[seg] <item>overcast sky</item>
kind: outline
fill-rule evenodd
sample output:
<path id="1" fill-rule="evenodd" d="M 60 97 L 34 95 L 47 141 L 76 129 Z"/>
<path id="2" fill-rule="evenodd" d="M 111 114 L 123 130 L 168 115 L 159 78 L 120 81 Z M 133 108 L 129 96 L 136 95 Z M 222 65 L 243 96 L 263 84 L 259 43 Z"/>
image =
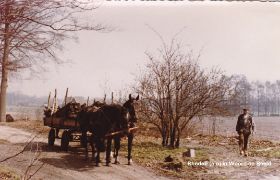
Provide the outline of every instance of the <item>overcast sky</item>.
<path id="1" fill-rule="evenodd" d="M 272 80 L 280 79 L 280 3 L 238 2 L 170 2 L 137 2 L 131 3 L 121 2 L 105 2 L 92 15 L 95 20 L 118 28 L 118 30 L 109 33 L 89 32 L 81 32 L 76 35 L 80 38 L 78 43 L 66 41 L 64 53 L 58 55 L 63 59 L 71 59 L 73 63 L 53 68 L 40 79 L 22 80 L 12 80 L 7 91 L 20 91 L 26 94 L 40 96 L 45 95 L 57 88 L 59 97 L 63 97 L 66 87 L 69 87 L 69 94 L 75 96 L 87 96 L 94 97 L 103 96 L 104 91 L 118 91 L 134 81 L 134 75 L 147 61 L 144 51 L 154 52 L 162 44 L 157 35 L 147 27 L 147 24 L 157 30 L 167 42 L 179 31 L 185 27 L 178 37 L 186 46 L 187 51 L 189 47 L 197 53 L 201 50 L 200 65 L 206 68 L 217 66 L 224 70 L 227 74 L 245 74 L 249 80 Z"/>

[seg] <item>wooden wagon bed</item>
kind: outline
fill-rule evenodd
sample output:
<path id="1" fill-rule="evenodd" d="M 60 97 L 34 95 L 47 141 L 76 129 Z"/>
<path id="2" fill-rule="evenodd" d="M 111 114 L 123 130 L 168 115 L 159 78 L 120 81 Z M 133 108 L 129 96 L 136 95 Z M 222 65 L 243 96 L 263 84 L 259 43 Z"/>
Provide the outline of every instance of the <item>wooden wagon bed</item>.
<path id="1" fill-rule="evenodd" d="M 44 126 L 48 126 L 52 128 L 63 129 L 74 129 L 79 130 L 80 128 L 80 126 L 77 120 L 75 119 L 69 119 L 57 117 L 45 117 L 44 120 Z"/>

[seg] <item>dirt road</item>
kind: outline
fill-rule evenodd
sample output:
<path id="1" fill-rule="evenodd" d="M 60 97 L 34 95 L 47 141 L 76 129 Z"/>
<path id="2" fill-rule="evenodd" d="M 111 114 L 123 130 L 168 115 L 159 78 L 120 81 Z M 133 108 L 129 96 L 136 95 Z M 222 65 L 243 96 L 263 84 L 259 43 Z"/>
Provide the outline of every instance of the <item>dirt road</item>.
<path id="1" fill-rule="evenodd" d="M 95 167 L 93 162 L 84 160 L 83 151 L 77 144 L 76 146 L 72 144 L 68 152 L 62 152 L 57 144 L 51 148 L 46 145 L 47 140 L 43 137 L 36 137 L 31 144 L 27 147 L 23 153 L 14 158 L 8 160 L 0 164 L 6 166 L 13 170 L 18 174 L 21 175 L 25 174 L 26 169 L 35 156 L 40 154 L 38 160 L 31 166 L 30 171 L 26 174 L 31 175 L 39 168 L 42 167 L 31 179 L 68 179 L 66 180 L 75 179 L 83 180 L 92 179 L 103 180 L 112 179 L 116 180 L 129 179 L 137 180 L 138 179 L 146 179 L 144 180 L 153 179 L 167 179 L 167 178 L 160 176 L 149 170 L 134 164 L 130 166 L 125 164 L 127 163 L 125 158 L 120 158 L 120 164 L 109 167 L 102 165 L 99 167 Z M 10 156 L 22 150 L 28 141 L 34 137 L 34 134 L 18 129 L 5 126 L 0 126 L 0 150 L 1 148 L 0 160 Z M 38 148 L 40 149 L 39 151 L 35 150 Z"/>

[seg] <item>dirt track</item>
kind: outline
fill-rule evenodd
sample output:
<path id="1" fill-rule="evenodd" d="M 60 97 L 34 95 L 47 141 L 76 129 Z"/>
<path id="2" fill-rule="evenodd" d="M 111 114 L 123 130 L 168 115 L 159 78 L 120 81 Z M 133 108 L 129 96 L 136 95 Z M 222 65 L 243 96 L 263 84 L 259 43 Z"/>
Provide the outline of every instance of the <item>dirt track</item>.
<path id="1" fill-rule="evenodd" d="M 47 139 L 40 137 L 36 137 L 33 142 L 23 153 L 16 157 L 6 161 L 1 164 L 10 168 L 20 175 L 24 174 L 26 167 L 30 164 L 30 160 L 35 156 L 35 150 L 38 144 L 41 150 L 41 154 L 38 161 L 34 165 L 29 173 L 30 175 L 43 164 L 42 168 L 34 175 L 32 179 L 84 179 L 82 180 L 91 179 L 98 179 L 102 180 L 111 179 L 117 180 L 126 179 L 134 179 L 132 180 L 141 179 L 167 179 L 167 178 L 159 176 L 148 170 L 135 164 L 131 166 L 125 164 L 127 163 L 126 158 L 120 158 L 120 164 L 116 165 L 112 164 L 112 166 L 108 167 L 103 164 L 99 167 L 95 167 L 93 162 L 84 160 L 83 151 L 78 145 L 76 146 L 72 144 L 68 152 L 62 152 L 57 144 L 51 148 L 46 145 Z M 10 156 L 20 151 L 33 136 L 32 134 L 22 130 L 5 126 L 0 126 L 0 150 L 1 148 L 0 160 Z"/>

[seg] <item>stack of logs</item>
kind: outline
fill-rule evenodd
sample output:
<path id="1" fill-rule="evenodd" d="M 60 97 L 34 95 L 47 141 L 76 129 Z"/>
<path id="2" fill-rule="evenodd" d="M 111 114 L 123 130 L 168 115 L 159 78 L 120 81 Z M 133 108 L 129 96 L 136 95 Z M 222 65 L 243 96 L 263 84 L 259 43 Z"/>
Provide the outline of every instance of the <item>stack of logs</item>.
<path id="1" fill-rule="evenodd" d="M 48 103 L 46 108 L 45 106 L 44 113 L 45 117 L 51 117 L 51 116 L 55 117 L 68 118 L 73 119 L 71 118 L 76 118 L 81 109 L 81 104 L 74 101 L 76 100 L 72 99 L 71 102 L 67 103 L 68 89 L 67 87 L 65 98 L 64 101 L 64 106 L 60 108 L 58 105 L 57 98 L 57 91 L 55 88 L 55 94 L 53 100 L 52 106 L 50 106 L 51 91 L 48 98 Z"/>

